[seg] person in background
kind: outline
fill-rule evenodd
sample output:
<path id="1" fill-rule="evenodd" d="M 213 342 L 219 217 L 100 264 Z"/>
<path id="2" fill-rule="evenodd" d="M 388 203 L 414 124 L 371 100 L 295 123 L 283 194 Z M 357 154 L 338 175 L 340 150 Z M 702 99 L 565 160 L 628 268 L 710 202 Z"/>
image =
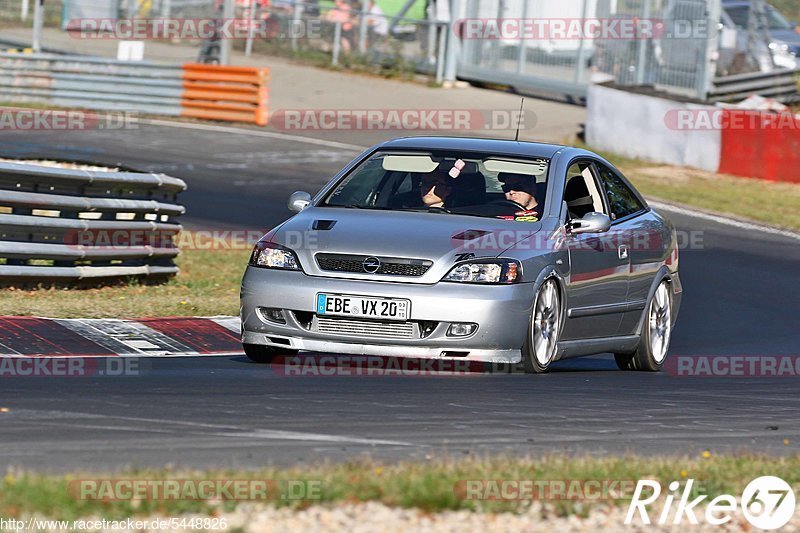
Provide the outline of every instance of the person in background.
<path id="1" fill-rule="evenodd" d="M 368 0 L 367 7 L 368 11 L 365 20 L 369 30 L 368 42 L 372 43 L 374 41 L 384 41 L 388 36 L 389 22 L 383 10 L 377 4 L 374 0 Z"/>
<path id="2" fill-rule="evenodd" d="M 356 8 L 345 0 L 335 0 L 335 6 L 325 14 L 325 20 L 334 24 L 338 23 L 341 24 L 341 44 L 342 50 L 345 54 L 349 54 L 353 48 L 355 34 L 357 9 L 360 9 L 360 5 Z"/>

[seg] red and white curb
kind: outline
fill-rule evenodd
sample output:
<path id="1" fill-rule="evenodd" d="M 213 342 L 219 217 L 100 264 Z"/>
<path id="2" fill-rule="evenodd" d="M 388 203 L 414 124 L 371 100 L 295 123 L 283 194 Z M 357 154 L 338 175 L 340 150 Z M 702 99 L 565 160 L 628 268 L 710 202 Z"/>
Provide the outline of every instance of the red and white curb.
<path id="1" fill-rule="evenodd" d="M 240 336 L 240 321 L 238 317 L 178 317 L 146 318 L 133 320 L 111 319 L 54 319 L 50 318 L 3 316 L 0 320 L 0 357 L 48 356 L 53 357 L 164 357 L 242 355 Z"/>

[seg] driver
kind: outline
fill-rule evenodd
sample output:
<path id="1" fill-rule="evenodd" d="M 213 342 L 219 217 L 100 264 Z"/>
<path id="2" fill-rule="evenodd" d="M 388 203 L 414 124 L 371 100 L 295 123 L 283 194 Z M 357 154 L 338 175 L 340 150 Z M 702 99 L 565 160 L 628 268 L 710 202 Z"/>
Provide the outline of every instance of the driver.
<path id="1" fill-rule="evenodd" d="M 520 221 L 529 221 L 534 222 L 539 220 L 541 210 L 535 197 L 536 191 L 536 186 L 535 177 L 520 174 L 500 172 L 497 177 L 502 184 L 502 188 L 506 199 L 520 206 L 521 210 L 514 213 L 513 215 L 501 218 Z"/>

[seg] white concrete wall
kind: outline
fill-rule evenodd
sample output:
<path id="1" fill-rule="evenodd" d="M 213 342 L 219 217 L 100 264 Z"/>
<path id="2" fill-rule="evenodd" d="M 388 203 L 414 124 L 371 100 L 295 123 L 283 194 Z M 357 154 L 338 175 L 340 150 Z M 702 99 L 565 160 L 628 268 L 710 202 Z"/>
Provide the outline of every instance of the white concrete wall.
<path id="1" fill-rule="evenodd" d="M 675 128 L 677 112 L 688 110 L 699 111 L 707 118 L 720 112 L 719 108 L 679 102 L 627 92 L 602 86 L 592 85 L 589 89 L 587 103 L 586 141 L 591 148 L 611 152 L 625 157 L 641 159 L 659 163 L 693 167 L 711 171 L 718 171 L 721 154 L 721 130 L 710 128 Z"/>

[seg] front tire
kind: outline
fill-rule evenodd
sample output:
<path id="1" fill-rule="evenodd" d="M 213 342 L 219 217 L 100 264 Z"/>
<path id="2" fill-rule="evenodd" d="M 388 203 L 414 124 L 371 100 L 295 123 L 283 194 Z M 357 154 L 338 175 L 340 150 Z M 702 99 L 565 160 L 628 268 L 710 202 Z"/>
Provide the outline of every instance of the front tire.
<path id="1" fill-rule="evenodd" d="M 633 354 L 615 354 L 615 361 L 621 370 L 653 371 L 660 371 L 666 357 L 672 333 L 670 287 L 669 283 L 665 280 L 660 283 L 650 302 L 642 329 L 639 345 Z"/>
<path id="2" fill-rule="evenodd" d="M 523 365 L 526 373 L 543 373 L 547 372 L 551 363 L 555 360 L 561 328 L 561 299 L 557 283 L 554 279 L 548 279 L 541 285 L 534 301 L 527 340 L 523 352 Z"/>
<path id="3" fill-rule="evenodd" d="M 247 357 L 253 362 L 261 364 L 267 364 L 272 362 L 274 358 L 280 355 L 295 355 L 297 351 L 281 350 L 276 348 L 254 344 L 243 344 L 243 349 Z"/>

